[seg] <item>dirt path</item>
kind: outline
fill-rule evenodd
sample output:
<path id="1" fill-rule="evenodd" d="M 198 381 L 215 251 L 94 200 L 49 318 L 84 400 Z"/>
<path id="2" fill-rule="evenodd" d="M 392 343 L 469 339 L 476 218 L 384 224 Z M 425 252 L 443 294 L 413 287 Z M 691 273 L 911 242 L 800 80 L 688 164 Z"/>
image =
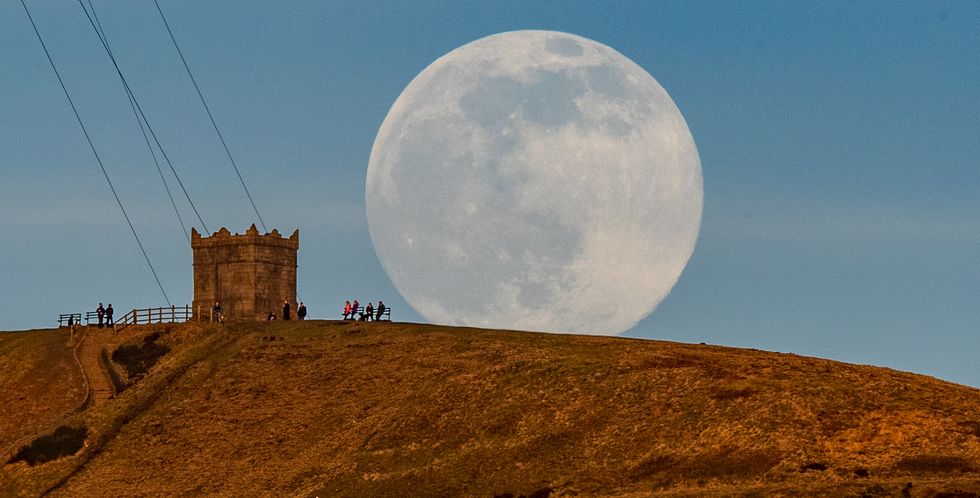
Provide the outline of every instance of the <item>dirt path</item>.
<path id="1" fill-rule="evenodd" d="M 115 392 L 112 382 L 102 363 L 102 351 L 109 343 L 112 337 L 112 330 L 107 328 L 101 329 L 93 327 L 86 331 L 83 342 L 78 352 L 78 357 L 90 388 L 90 401 L 93 406 L 99 406 L 113 396 Z"/>

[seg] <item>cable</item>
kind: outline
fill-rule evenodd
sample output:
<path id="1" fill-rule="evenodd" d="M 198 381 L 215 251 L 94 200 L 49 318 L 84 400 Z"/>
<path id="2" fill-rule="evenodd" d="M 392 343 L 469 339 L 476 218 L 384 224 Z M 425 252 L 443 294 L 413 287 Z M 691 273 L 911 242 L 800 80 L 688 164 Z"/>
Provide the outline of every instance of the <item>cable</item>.
<path id="1" fill-rule="evenodd" d="M 111 61 L 124 85 L 128 95 L 132 100 L 146 125 L 146 127 L 161 153 L 171 170 L 183 192 L 187 200 L 206 233 L 210 233 L 198 210 L 191 199 L 187 190 L 176 171 L 170 159 L 149 122 L 142 108 L 128 84 L 108 46 L 105 41 L 100 37 L 103 46 L 109 55 Z M 87 10 L 84 9 L 84 4 L 80 3 L 94 29 L 98 30 Z"/>
<path id="2" fill-rule="evenodd" d="M 268 232 L 265 224 L 246 186 L 241 174 L 223 137 L 196 81 L 192 73 L 168 23 L 157 0 L 153 0 L 172 41 L 203 105 L 231 163 L 255 212 L 264 231 Z"/>
<path id="3" fill-rule="evenodd" d="M 156 282 L 169 306 L 172 305 L 149 258 L 139 238 L 137 233 L 116 192 L 109 177 L 102 161 L 77 110 L 50 54 L 24 0 L 20 0 L 25 11 L 30 21 L 45 54 L 58 80 L 78 122 L 107 182 L 112 193 L 124 217 L 132 232 Z"/>
<path id="4" fill-rule="evenodd" d="M 190 240 L 190 235 L 186 228 L 175 202 L 168 184 L 165 178 L 142 121 L 134 103 L 134 99 L 126 84 L 125 80 L 121 78 L 125 90 L 127 94 L 128 100 L 146 144 L 165 189 L 169 199 L 175 211 L 183 235 Z M 95 10 L 91 0 L 87 0 L 89 8 L 97 26 L 96 32 L 109 54 L 111 60 L 115 58 L 109 46 L 107 37 Z M 78 0 L 84 11 L 85 6 L 81 4 L 81 0 Z"/>

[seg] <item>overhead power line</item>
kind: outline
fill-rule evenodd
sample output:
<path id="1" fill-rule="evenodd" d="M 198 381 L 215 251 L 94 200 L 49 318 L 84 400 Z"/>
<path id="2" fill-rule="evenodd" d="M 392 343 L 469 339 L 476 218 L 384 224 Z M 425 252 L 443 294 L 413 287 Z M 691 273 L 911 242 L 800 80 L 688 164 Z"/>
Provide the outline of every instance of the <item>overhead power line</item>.
<path id="1" fill-rule="evenodd" d="M 177 181 L 187 200 L 206 233 L 210 233 L 199 212 L 191 199 L 187 190 L 155 132 L 149 122 L 139 102 L 128 83 L 112 53 L 105 39 L 100 34 L 99 38 L 124 86 L 127 94 L 136 108 L 146 127 Z M 88 19 L 93 28 L 99 35 L 99 29 L 85 8 L 84 4 L 79 0 L 79 2 L 85 12 Z"/>
<path id="2" fill-rule="evenodd" d="M 121 80 L 129 102 L 146 145 L 149 151 L 169 199 L 173 207 L 183 235 L 189 239 L 190 235 L 186 228 L 179 210 L 177 207 L 169 186 L 163 173 L 155 152 L 151 144 L 142 120 L 137 109 L 132 95 L 124 78 L 120 75 Z M 87 0 L 91 15 L 94 19 L 97 26 L 96 32 L 106 49 L 110 59 L 114 59 L 106 34 L 96 13 L 91 0 Z M 84 11 L 85 7 L 80 0 L 78 0 Z"/>
<path id="3" fill-rule="evenodd" d="M 24 0 L 20 1 L 32 25 L 34 31 L 68 101 L 98 164 L 119 207 L 136 240 L 139 247 L 156 282 L 168 305 L 171 307 L 171 303 L 130 219 L 117 194 L 101 159 L 96 149 L 59 72 L 46 46 L 34 20 Z"/>
<path id="4" fill-rule="evenodd" d="M 167 20 L 157 0 L 153 0 L 169 35 L 174 45 L 200 99 L 215 130 L 218 137 L 234 169 L 264 231 L 268 232 L 265 224 L 244 181 L 239 169 L 233 157 L 206 101 L 196 81 L 178 44 Z"/>

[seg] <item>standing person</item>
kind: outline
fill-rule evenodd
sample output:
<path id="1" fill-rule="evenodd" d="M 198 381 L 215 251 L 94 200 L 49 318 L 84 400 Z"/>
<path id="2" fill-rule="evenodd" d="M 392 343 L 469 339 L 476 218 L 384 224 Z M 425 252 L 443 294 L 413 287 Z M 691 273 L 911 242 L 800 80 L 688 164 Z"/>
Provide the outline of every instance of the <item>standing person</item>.
<path id="1" fill-rule="evenodd" d="M 106 324 L 106 326 L 110 326 L 114 325 L 113 320 L 113 308 L 111 302 L 105 310 Z"/>
<path id="2" fill-rule="evenodd" d="M 282 310 L 282 319 L 285 320 L 289 320 L 290 318 L 290 304 L 287 298 L 284 302 Z"/>
<path id="3" fill-rule="evenodd" d="M 344 306 L 343 313 L 343 320 L 347 320 L 349 316 L 353 317 L 353 315 L 350 301 L 346 299 Z"/>
<path id="4" fill-rule="evenodd" d="M 222 309 L 219 301 L 216 301 L 213 310 L 213 321 L 220 323 L 222 320 Z"/>
<path id="5" fill-rule="evenodd" d="M 386 309 L 386 307 L 383 302 L 384 301 L 379 300 L 379 304 L 377 310 L 376 321 L 380 321 L 382 318 Z"/>
<path id="6" fill-rule="evenodd" d="M 98 318 L 98 327 L 101 328 L 103 327 L 103 319 L 105 314 L 105 310 L 102 303 L 99 303 L 99 305 L 96 311 Z"/>
<path id="7" fill-rule="evenodd" d="M 367 321 L 371 321 L 373 318 L 373 307 L 372 303 L 368 302 L 370 303 L 366 306 L 364 316 Z"/>
<path id="8" fill-rule="evenodd" d="M 352 306 L 351 319 L 355 319 L 355 314 L 357 314 L 359 310 L 359 304 L 356 298 L 353 302 Z"/>
<path id="9" fill-rule="evenodd" d="M 299 320 L 304 320 L 307 315 L 307 310 L 304 303 L 301 301 L 298 308 L 297 309 L 297 316 Z"/>

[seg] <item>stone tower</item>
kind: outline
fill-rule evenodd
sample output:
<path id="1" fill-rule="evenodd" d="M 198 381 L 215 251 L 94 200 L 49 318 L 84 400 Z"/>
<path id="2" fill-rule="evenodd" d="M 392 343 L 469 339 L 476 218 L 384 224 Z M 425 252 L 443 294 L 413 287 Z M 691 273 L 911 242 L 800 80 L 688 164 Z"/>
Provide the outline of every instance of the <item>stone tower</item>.
<path id="1" fill-rule="evenodd" d="M 243 235 L 237 234 L 233 235 L 224 227 L 209 237 L 203 237 L 192 227 L 191 241 L 194 271 L 194 290 L 193 309 L 199 318 L 207 319 L 216 301 L 220 302 L 224 318 L 234 320 L 265 320 L 272 311 L 280 318 L 283 301 L 288 298 L 294 318 L 296 307 L 297 257 L 299 234 L 297 229 L 288 239 L 281 236 L 277 230 L 261 235 L 254 224 Z"/>

